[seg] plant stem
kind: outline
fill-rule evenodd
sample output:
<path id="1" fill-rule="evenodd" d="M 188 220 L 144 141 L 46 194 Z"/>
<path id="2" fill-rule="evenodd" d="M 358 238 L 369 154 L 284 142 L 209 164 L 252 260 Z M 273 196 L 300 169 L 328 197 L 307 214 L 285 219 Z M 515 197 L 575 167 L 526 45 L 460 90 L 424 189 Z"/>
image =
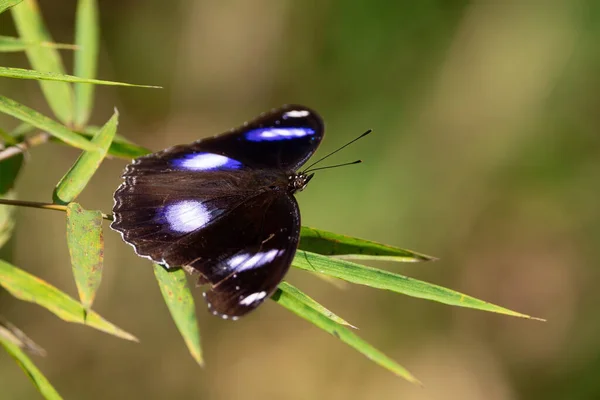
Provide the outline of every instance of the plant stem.
<path id="1" fill-rule="evenodd" d="M 67 206 L 50 203 L 33 202 L 29 201 L 16 200 L 0 199 L 0 204 L 7 205 L 26 207 L 42 209 L 46 209 L 64 212 L 68 211 L 67 210 Z M 106 220 L 112 221 L 113 219 L 112 214 L 106 214 L 102 213 L 102 218 Z"/>
<path id="2" fill-rule="evenodd" d="M 45 132 L 40 132 L 28 138 L 27 138 L 22 142 L 12 146 L 7 147 L 0 151 L 0 161 L 7 159 L 21 153 L 23 153 L 30 148 L 47 142 L 49 141 L 50 135 Z"/>

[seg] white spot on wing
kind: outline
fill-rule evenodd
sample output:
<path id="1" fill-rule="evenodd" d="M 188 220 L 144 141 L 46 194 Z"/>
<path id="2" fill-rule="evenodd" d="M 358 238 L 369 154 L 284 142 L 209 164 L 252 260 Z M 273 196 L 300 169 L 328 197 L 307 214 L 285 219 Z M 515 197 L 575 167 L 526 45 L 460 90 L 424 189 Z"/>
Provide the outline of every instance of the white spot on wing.
<path id="1" fill-rule="evenodd" d="M 238 273 L 242 271 L 259 267 L 271 262 L 284 251 L 282 250 L 273 249 L 266 252 L 258 252 L 254 254 L 243 253 L 230 258 L 227 262 L 230 267 L 235 269 Z"/>
<path id="2" fill-rule="evenodd" d="M 265 291 L 261 291 L 261 292 L 252 293 L 241 300 L 239 303 L 241 305 L 249 306 L 256 302 L 261 300 L 265 297 L 267 293 Z"/>
<path id="3" fill-rule="evenodd" d="M 309 115 L 309 111 L 305 110 L 292 110 L 290 111 L 289 111 L 284 114 L 286 117 L 297 118 L 305 117 Z"/>
<path id="4" fill-rule="evenodd" d="M 191 170 L 199 171 L 203 171 L 221 168 L 221 167 L 234 169 L 238 168 L 242 165 L 237 161 L 221 155 L 209 153 L 195 153 L 193 154 L 189 154 L 177 159 L 173 160 L 173 163 L 178 167 Z"/>
<path id="5" fill-rule="evenodd" d="M 260 128 L 252 130 L 246 133 L 246 138 L 250 141 L 260 142 L 261 141 L 271 141 L 292 139 L 312 135 L 316 132 L 310 128 L 299 127 L 279 128 L 273 127 L 271 128 Z"/>
<path id="6" fill-rule="evenodd" d="M 165 206 L 164 213 L 165 218 L 167 221 L 171 230 L 178 232 L 187 233 L 201 228 L 207 224 L 210 220 L 210 213 L 206 207 L 200 201 L 186 200 Z"/>

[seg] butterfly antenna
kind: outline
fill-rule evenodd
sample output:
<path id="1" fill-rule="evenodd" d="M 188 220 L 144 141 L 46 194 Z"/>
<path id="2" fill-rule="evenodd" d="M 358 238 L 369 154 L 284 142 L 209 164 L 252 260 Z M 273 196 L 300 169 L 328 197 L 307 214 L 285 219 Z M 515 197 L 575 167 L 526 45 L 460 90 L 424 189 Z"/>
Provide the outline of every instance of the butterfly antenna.
<path id="1" fill-rule="evenodd" d="M 373 131 L 370 129 L 365 132 L 356 138 L 347 143 L 336 150 L 328 154 L 311 164 L 305 169 L 304 173 L 306 173 L 313 166 L 317 164 L 331 156 L 336 153 L 348 146 L 362 138 L 371 133 Z M 348 164 L 353 164 L 358 162 L 352 162 L 354 163 L 350 163 Z"/>
<path id="2" fill-rule="evenodd" d="M 308 174 L 306 173 L 333 168 L 350 165 L 358 164 L 364 162 L 361 160 L 355 160 L 357 161 L 350 162 L 334 165 L 316 168 L 307 170 L 302 173 L 304 174 Z"/>

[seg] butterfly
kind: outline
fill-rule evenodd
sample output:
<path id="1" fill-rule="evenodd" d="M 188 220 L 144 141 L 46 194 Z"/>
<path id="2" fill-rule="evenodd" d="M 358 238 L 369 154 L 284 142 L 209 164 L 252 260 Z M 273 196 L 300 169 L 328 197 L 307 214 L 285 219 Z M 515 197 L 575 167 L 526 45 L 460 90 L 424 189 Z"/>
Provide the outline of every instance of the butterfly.
<path id="1" fill-rule="evenodd" d="M 209 284 L 204 296 L 212 313 L 226 319 L 236 319 L 255 309 L 276 290 L 289 268 L 297 249 L 300 232 L 300 212 L 294 194 L 304 189 L 315 173 L 296 172 L 314 154 L 324 135 L 324 122 L 315 111 L 301 105 L 287 105 L 263 114 L 231 131 L 185 145 L 179 145 L 136 159 L 126 167 L 123 177 L 124 181 L 115 192 L 112 228 L 120 233 L 124 241 L 132 246 L 137 254 L 170 269 L 182 267 L 199 275 L 199 284 Z"/>

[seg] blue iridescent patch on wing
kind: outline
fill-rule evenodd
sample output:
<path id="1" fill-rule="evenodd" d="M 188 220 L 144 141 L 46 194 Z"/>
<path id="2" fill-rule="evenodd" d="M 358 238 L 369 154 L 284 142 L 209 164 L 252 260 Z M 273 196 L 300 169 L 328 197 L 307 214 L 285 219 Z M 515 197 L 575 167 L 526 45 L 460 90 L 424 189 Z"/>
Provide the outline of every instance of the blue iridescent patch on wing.
<path id="1" fill-rule="evenodd" d="M 266 127 L 264 128 L 259 128 L 248 131 L 245 135 L 246 139 L 254 142 L 288 140 L 313 135 L 316 133 L 313 129 L 305 127 Z"/>
<path id="2" fill-rule="evenodd" d="M 176 167 L 188 170 L 199 171 L 204 171 L 220 169 L 238 169 L 242 167 L 242 163 L 233 159 L 221 155 L 210 153 L 203 153 L 196 153 L 188 154 L 172 160 L 173 165 Z"/>

